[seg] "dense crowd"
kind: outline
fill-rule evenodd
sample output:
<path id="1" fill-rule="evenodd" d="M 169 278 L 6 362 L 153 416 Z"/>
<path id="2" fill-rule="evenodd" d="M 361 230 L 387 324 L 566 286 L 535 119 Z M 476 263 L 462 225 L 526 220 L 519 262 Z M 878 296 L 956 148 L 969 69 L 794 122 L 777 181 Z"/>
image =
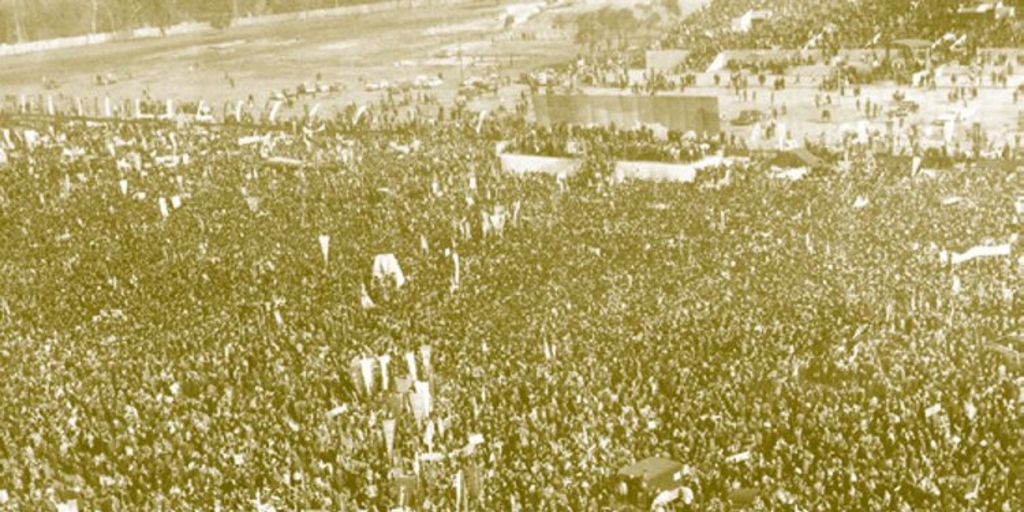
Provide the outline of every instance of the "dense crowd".
<path id="1" fill-rule="evenodd" d="M 974 158 L 947 168 L 911 173 L 911 160 L 846 149 L 847 171 L 796 181 L 773 179 L 760 159 L 730 167 L 719 186 L 610 180 L 593 165 L 609 158 L 683 161 L 717 148 L 716 142 L 638 130 L 536 128 L 509 112 L 483 118 L 459 108 L 406 118 L 385 107 L 341 114 L 331 128 L 298 125 L 254 135 L 243 126 L 54 123 L 32 127 L 8 125 L 7 164 L 0 174 L 0 266 L 0 353 L 8 370 L 0 383 L 0 510 L 47 510 L 74 499 L 83 510 L 389 510 L 394 509 L 603 510 L 616 501 L 615 471 L 650 454 L 682 461 L 689 469 L 681 481 L 694 497 L 667 505 L 672 510 L 727 510 L 735 490 L 754 490 L 754 508 L 777 510 L 1020 510 L 1023 387 L 1019 361 L 991 347 L 1024 328 L 1024 262 L 1018 245 L 1022 214 L 1013 201 L 1024 185 L 1015 165 Z M 591 160 L 589 171 L 568 178 L 504 173 L 494 150 L 498 140 L 535 154 L 581 153 Z M 949 256 L 979 245 L 1007 244 L 1012 254 L 952 264 Z M 375 279 L 370 270 L 377 254 L 395 254 L 403 278 Z"/>
<path id="2" fill-rule="evenodd" d="M 595 126 L 591 127 L 579 127 L 568 125 L 557 125 L 550 128 L 538 127 L 522 132 L 508 141 L 505 149 L 509 152 L 552 157 L 586 156 L 609 161 L 623 160 L 634 161 L 678 163 L 693 162 L 715 153 L 723 149 L 720 136 L 709 137 L 699 136 L 692 132 L 684 133 L 647 127 L 635 128 L 624 128 Z"/>
<path id="3" fill-rule="evenodd" d="M 842 48 L 891 47 L 902 40 L 925 40 L 928 45 L 949 35 L 954 36 L 935 48 L 931 58 L 937 61 L 971 54 L 978 48 L 995 48 L 1018 47 L 1024 44 L 1024 36 L 1016 19 L 968 20 L 957 14 L 958 2 L 922 2 L 914 0 L 870 0 L 859 2 L 822 3 L 803 0 L 764 0 L 757 2 L 742 0 L 714 0 L 709 6 L 682 20 L 659 43 L 661 47 L 691 49 L 690 65 L 703 70 L 720 51 L 732 49 L 814 49 L 833 57 Z M 763 21 L 754 24 L 746 30 L 734 30 L 733 22 L 751 10 L 764 12 Z"/>

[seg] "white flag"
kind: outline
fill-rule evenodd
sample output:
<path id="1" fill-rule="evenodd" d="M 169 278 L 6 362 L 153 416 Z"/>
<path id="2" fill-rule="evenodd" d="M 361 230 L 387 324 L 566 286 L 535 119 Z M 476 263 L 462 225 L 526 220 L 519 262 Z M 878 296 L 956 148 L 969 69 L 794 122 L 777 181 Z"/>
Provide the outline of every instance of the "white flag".
<path id="1" fill-rule="evenodd" d="M 328 265 L 329 257 L 329 250 L 330 236 L 325 234 L 319 235 L 319 242 L 323 259 L 325 267 Z"/>
<path id="2" fill-rule="evenodd" d="M 312 120 L 316 119 L 317 114 L 320 108 L 320 103 L 317 103 L 310 111 L 308 116 L 310 120 Z"/>
<path id="3" fill-rule="evenodd" d="M 167 202 L 164 197 L 160 197 L 158 200 L 159 209 L 162 217 L 166 219 L 169 217 L 169 212 Z"/>
<path id="4" fill-rule="evenodd" d="M 122 195 L 127 195 L 128 191 L 128 183 L 127 179 L 121 179 L 119 183 L 120 188 Z"/>
<path id="5" fill-rule="evenodd" d="M 381 369 L 382 384 L 382 388 L 385 392 L 389 389 L 388 366 L 391 359 L 390 355 L 384 354 L 386 355 L 378 356 L 377 360 L 379 364 Z"/>
<path id="6" fill-rule="evenodd" d="M 394 419 L 384 419 L 382 423 L 388 456 L 391 457 L 393 452 L 395 429 L 396 423 Z"/>
<path id="7" fill-rule="evenodd" d="M 406 280 L 401 268 L 394 254 L 377 254 L 374 259 L 372 274 L 374 278 L 383 280 L 386 277 L 392 277 L 395 281 L 396 288 L 401 288 L 404 284 Z"/>
<path id="8" fill-rule="evenodd" d="M 452 290 L 458 289 L 460 285 L 460 260 L 458 254 L 452 250 L 453 275 L 451 285 Z"/>
<path id="9" fill-rule="evenodd" d="M 365 113 L 366 111 L 366 107 L 361 105 L 355 114 L 353 120 L 353 124 L 358 124 L 360 120 Z"/>
<path id="10" fill-rule="evenodd" d="M 375 359 L 371 358 L 364 358 L 360 360 L 361 372 L 364 384 L 368 393 L 373 393 L 373 371 Z"/>
<path id="11" fill-rule="evenodd" d="M 476 126 L 475 130 L 478 135 L 481 133 L 482 127 L 485 120 L 488 114 L 487 110 L 483 110 L 480 114 Z"/>
<path id="12" fill-rule="evenodd" d="M 912 176 L 916 175 L 920 167 L 922 160 L 920 156 L 914 156 L 912 160 L 912 165 L 911 174 Z"/>
<path id="13" fill-rule="evenodd" d="M 274 123 L 281 106 L 282 106 L 282 101 L 275 101 L 271 108 L 269 115 L 269 122 Z"/>

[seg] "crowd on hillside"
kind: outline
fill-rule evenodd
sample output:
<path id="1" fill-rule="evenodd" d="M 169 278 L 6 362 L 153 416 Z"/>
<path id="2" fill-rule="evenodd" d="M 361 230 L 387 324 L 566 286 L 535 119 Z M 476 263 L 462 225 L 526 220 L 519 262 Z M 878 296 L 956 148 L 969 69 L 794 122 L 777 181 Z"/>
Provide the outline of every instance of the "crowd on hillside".
<path id="1" fill-rule="evenodd" d="M 1018 356 L 1024 317 L 1024 263 L 1019 246 L 1024 178 L 1014 165 L 974 158 L 951 167 L 914 173 L 911 160 L 846 149 L 847 171 L 798 180 L 775 178 L 760 159 L 713 171 L 716 187 L 610 180 L 600 165 L 609 158 L 685 161 L 721 147 L 718 141 L 636 130 L 535 128 L 510 111 L 484 118 L 460 108 L 409 117 L 388 106 L 341 114 L 336 121 L 253 134 L 243 127 L 141 124 L 9 126 L 3 142 L 8 163 L 0 174 L 0 266 L 0 353 L 8 370 L 0 385 L 0 510 L 122 510 L 474 510 L 567 511 L 612 509 L 620 498 L 616 471 L 647 456 L 664 456 L 687 465 L 679 483 L 689 491 L 664 509 L 715 511 L 741 506 L 770 510 L 1021 510 L 1024 386 Z M 520 175 L 502 172 L 494 145 L 501 141 L 532 154 L 585 154 L 588 166 L 576 176 Z M 1010 254 L 953 263 L 977 245 L 1010 248 Z"/>

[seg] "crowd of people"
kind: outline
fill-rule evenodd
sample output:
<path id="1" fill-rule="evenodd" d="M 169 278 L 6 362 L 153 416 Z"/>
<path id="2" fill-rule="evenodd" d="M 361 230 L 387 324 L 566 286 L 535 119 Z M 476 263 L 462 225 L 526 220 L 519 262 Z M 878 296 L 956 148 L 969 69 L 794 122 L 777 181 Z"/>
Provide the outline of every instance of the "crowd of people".
<path id="1" fill-rule="evenodd" d="M 612 180 L 600 164 L 611 159 L 686 161 L 722 148 L 722 142 L 641 130 L 531 126 L 517 109 L 484 116 L 454 107 L 405 116 L 389 106 L 344 111 L 324 126 L 293 124 L 255 135 L 246 125 L 5 120 L 5 166 L 0 173 L 0 266 L 0 353 L 8 370 L 0 386 L 0 510 L 49 510 L 73 502 L 82 510 L 477 510 L 568 511 L 613 509 L 620 499 L 617 470 L 651 455 L 685 463 L 680 483 L 691 493 L 665 506 L 669 510 L 728 510 L 741 490 L 766 510 L 1021 510 L 1023 379 L 1009 348 L 1024 327 L 1024 263 L 1019 246 L 1023 177 L 1013 161 L 971 160 L 919 173 L 910 157 L 876 156 L 874 151 L 846 148 L 845 170 L 795 181 L 774 178 L 762 158 L 708 171 L 717 186 Z M 587 156 L 585 171 L 568 177 L 503 172 L 494 147 L 499 142 L 531 154 Z M 1010 245 L 1010 254 L 957 262 L 972 246 Z M 374 262 L 390 253 L 401 270 Z"/>
<path id="2" fill-rule="evenodd" d="M 958 14 L 959 5 L 955 2 L 930 3 L 913 0 L 871 0 L 853 3 L 823 3 L 804 0 L 779 0 L 752 2 L 745 0 L 715 0 L 706 7 L 680 21 L 659 43 L 661 47 L 691 49 L 690 64 L 703 70 L 719 52 L 729 49 L 808 49 L 821 50 L 825 56 L 835 56 L 841 49 L 892 46 L 902 40 L 924 40 L 928 43 L 950 37 L 931 54 L 932 60 L 946 60 L 965 55 L 971 56 L 977 48 L 996 48 L 1019 47 L 1024 41 L 1018 22 L 1012 17 L 996 19 L 969 19 Z M 742 30 L 734 30 L 733 21 L 752 10 L 764 12 L 762 21 Z"/>
<path id="3" fill-rule="evenodd" d="M 549 128 L 538 127 L 525 131 L 510 139 L 505 147 L 507 152 L 552 157 L 574 157 L 585 156 L 610 161 L 624 160 L 632 161 L 676 163 L 694 162 L 724 149 L 723 136 L 707 137 L 690 132 L 686 134 L 674 131 L 657 129 L 650 127 L 624 128 L 596 126 L 590 127 L 578 127 L 570 125 L 557 125 Z"/>

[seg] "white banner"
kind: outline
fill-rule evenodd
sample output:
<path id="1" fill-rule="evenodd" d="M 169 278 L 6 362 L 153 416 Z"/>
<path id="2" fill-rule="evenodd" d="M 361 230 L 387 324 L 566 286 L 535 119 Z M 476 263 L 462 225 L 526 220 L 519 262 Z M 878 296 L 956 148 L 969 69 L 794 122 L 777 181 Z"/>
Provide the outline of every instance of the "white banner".
<path id="1" fill-rule="evenodd" d="M 995 246 L 976 246 L 963 253 L 952 253 L 951 262 L 955 265 L 977 258 L 1001 256 L 1007 256 L 1011 254 L 1011 247 L 1009 243 Z"/>

